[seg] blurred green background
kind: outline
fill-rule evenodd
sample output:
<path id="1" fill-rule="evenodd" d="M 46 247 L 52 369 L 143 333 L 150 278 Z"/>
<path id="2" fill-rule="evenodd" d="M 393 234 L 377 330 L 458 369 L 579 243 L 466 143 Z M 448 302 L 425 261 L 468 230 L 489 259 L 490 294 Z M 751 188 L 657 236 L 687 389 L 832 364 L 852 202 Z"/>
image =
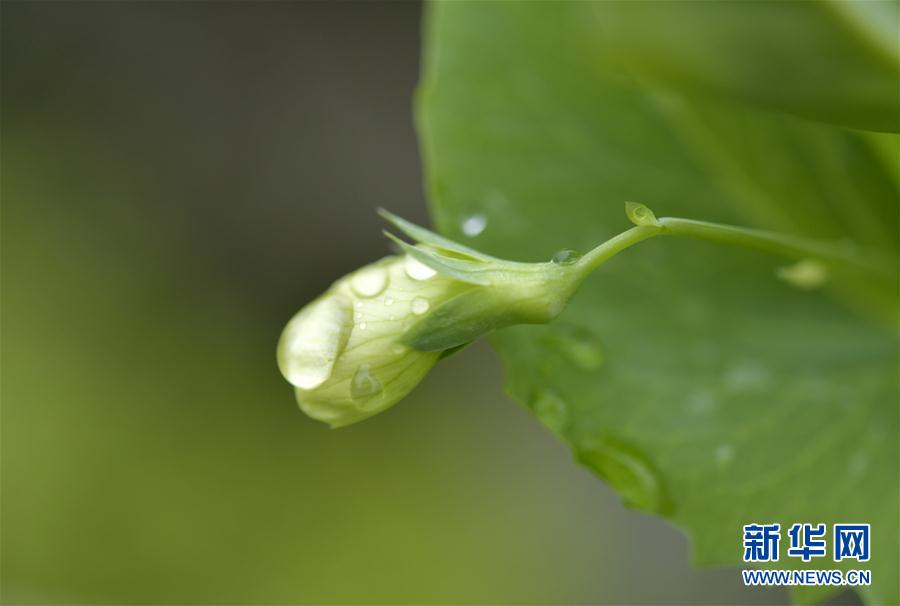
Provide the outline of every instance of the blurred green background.
<path id="1" fill-rule="evenodd" d="M 743 588 L 736 570 L 692 570 L 686 538 L 660 520 L 624 510 L 610 490 L 573 463 L 565 447 L 502 391 L 502 371 L 491 350 L 481 344 L 439 366 L 406 402 L 367 422 L 334 432 L 300 414 L 274 363 L 275 341 L 286 319 L 339 276 L 386 253 L 375 209 L 378 205 L 427 224 L 411 108 L 419 61 L 420 5 L 412 3 L 3 2 L 2 24 L 2 603 L 605 603 L 738 604 L 787 602 L 782 591 Z"/>

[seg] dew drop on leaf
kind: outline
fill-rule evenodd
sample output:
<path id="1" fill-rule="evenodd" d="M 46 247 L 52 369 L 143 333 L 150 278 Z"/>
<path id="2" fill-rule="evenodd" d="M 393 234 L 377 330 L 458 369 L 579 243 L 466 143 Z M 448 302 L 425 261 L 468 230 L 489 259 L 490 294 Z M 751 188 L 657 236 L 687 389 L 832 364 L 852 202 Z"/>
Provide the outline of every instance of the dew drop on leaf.
<path id="1" fill-rule="evenodd" d="M 554 391 L 546 390 L 538 393 L 532 402 L 531 407 L 535 415 L 552 431 L 559 434 L 564 433 L 568 428 L 570 421 L 570 415 L 569 408 L 565 401 Z"/>
<path id="2" fill-rule="evenodd" d="M 688 412 L 692 414 L 701 416 L 710 414 L 716 409 L 717 405 L 715 394 L 709 390 L 697 390 L 688 395 L 686 407 Z"/>
<path id="3" fill-rule="evenodd" d="M 565 249 L 557 252 L 552 256 L 551 261 L 556 264 L 561 265 L 571 265 L 577 262 L 582 256 L 582 254 L 574 250 L 569 249 Z"/>
<path id="4" fill-rule="evenodd" d="M 353 291 L 359 296 L 365 298 L 370 298 L 376 296 L 384 291 L 388 283 L 388 272 L 382 267 L 374 266 L 376 267 L 366 267 L 356 272 L 350 279 L 350 284 Z"/>
<path id="5" fill-rule="evenodd" d="M 599 338 L 586 328 L 575 325 L 561 324 L 553 328 L 552 335 L 548 339 L 559 353 L 569 362 L 583 371 L 593 371 L 602 367 L 606 359 L 606 355 Z"/>
<path id="6" fill-rule="evenodd" d="M 428 311 L 429 307 L 429 303 L 425 298 L 421 297 L 416 297 L 411 303 L 411 311 L 417 315 L 421 315 Z"/>
<path id="7" fill-rule="evenodd" d="M 482 233 L 486 227 L 487 223 L 487 219 L 485 215 L 481 213 L 475 213 L 464 219 L 461 224 L 461 229 L 464 234 L 469 237 L 475 237 Z"/>
<path id="8" fill-rule="evenodd" d="M 714 459 L 716 464 L 720 466 L 726 466 L 734 457 L 734 447 L 729 444 L 722 444 L 717 447 L 714 453 Z"/>
<path id="9" fill-rule="evenodd" d="M 761 391 L 768 387 L 771 381 L 771 375 L 768 369 L 756 362 L 752 361 L 742 361 L 733 365 L 726 370 L 723 376 L 723 383 L 726 390 L 732 393 L 755 392 Z"/>
<path id="10" fill-rule="evenodd" d="M 350 302 L 343 296 L 331 295 L 309 304 L 290 320 L 282 334 L 278 348 L 278 365 L 285 379 L 296 387 L 303 389 L 313 389 L 327 380 L 331 375 L 335 361 L 345 346 L 352 327 Z"/>
<path id="11" fill-rule="evenodd" d="M 823 285 L 828 281 L 829 275 L 828 269 L 826 265 L 819 261 L 814 259 L 804 259 L 794 264 L 776 269 L 776 276 L 784 281 L 797 288 L 804 290 L 813 290 Z"/>
<path id="12" fill-rule="evenodd" d="M 370 372 L 370 368 L 368 364 L 362 364 L 356 371 L 351 381 L 350 390 L 351 399 L 360 400 L 366 399 L 381 393 L 382 389 L 382 385 L 378 379 Z"/>
<path id="13" fill-rule="evenodd" d="M 434 276 L 438 272 L 410 256 L 407 256 L 405 262 L 405 270 L 407 275 L 412 279 L 421 281 L 426 280 Z"/>
<path id="14" fill-rule="evenodd" d="M 668 499 L 662 477 L 646 456 L 638 448 L 623 440 L 607 436 L 599 442 L 577 449 L 577 457 L 580 462 L 588 467 L 612 486 L 620 495 L 624 505 L 634 509 L 661 514 L 670 514 L 672 507 Z"/>
<path id="15" fill-rule="evenodd" d="M 392 306 L 395 301 L 393 297 L 389 295 L 388 295 L 384 297 L 384 305 L 387 306 Z"/>
<path id="16" fill-rule="evenodd" d="M 855 452 L 849 459 L 847 465 L 847 470 L 850 475 L 855 476 L 859 476 L 865 471 L 868 466 L 868 459 L 865 453 L 861 452 Z"/>

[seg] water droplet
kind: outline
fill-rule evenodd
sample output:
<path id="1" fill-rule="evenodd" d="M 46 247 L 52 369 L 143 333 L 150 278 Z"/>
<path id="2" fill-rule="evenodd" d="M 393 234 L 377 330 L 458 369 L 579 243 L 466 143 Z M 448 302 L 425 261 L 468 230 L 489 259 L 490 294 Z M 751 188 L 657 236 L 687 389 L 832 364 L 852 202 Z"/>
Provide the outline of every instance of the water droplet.
<path id="1" fill-rule="evenodd" d="M 378 266 L 369 266 L 360 270 L 353 274 L 350 280 L 351 287 L 355 293 L 361 297 L 369 298 L 380 294 L 386 287 L 388 283 L 388 274 L 384 267 Z"/>
<path id="2" fill-rule="evenodd" d="M 556 393 L 549 390 L 539 392 L 533 401 L 531 407 L 536 416 L 552 431 L 559 434 L 564 433 L 568 427 L 570 422 L 570 416 L 569 409 L 565 401 Z"/>
<path id="3" fill-rule="evenodd" d="M 361 330 L 365 330 L 367 327 L 367 323 L 363 321 L 358 324 L 359 329 Z"/>
<path id="4" fill-rule="evenodd" d="M 819 287 L 825 284 L 829 277 L 828 267 L 820 261 L 813 259 L 804 259 L 794 264 L 776 269 L 776 276 L 795 287 L 804 290 L 811 290 Z"/>
<path id="5" fill-rule="evenodd" d="M 749 361 L 744 361 L 736 364 L 729 368 L 725 373 L 723 377 L 723 382 L 726 389 L 733 393 L 757 391 L 761 390 L 767 387 L 770 381 L 770 373 L 766 368 L 755 362 Z"/>
<path id="6" fill-rule="evenodd" d="M 667 496 L 665 486 L 659 473 L 644 454 L 629 442 L 613 437 L 608 437 L 599 442 L 577 449 L 577 457 L 580 462 L 590 468 L 616 490 L 626 506 L 639 510 L 663 514 L 671 514 L 672 505 Z"/>
<path id="7" fill-rule="evenodd" d="M 467 236 L 472 237 L 477 236 L 483 232 L 487 224 L 487 219 L 485 215 L 481 213 L 476 213 L 464 219 L 461 225 L 462 232 Z"/>
<path id="8" fill-rule="evenodd" d="M 551 261 L 556 264 L 561 265 L 571 265 L 576 263 L 582 256 L 582 254 L 574 250 L 569 249 L 565 249 L 557 252 L 552 256 Z"/>
<path id="9" fill-rule="evenodd" d="M 282 334 L 279 342 L 277 357 L 279 368 L 286 380 L 296 387 L 303 389 L 312 389 L 324 383 L 331 375 L 336 359 L 345 346 L 352 326 L 350 321 L 351 311 L 350 302 L 344 297 L 337 295 L 330 295 L 313 302 L 302 309 L 289 321 Z"/>
<path id="10" fill-rule="evenodd" d="M 856 452 L 849 458 L 847 465 L 847 470 L 850 475 L 857 476 L 863 473 L 868 466 L 868 459 L 864 452 Z"/>
<path id="11" fill-rule="evenodd" d="M 728 464 L 734 457 L 734 447 L 729 444 L 722 444 L 717 447 L 714 453 L 714 459 L 717 465 L 724 466 Z"/>
<path id="12" fill-rule="evenodd" d="M 360 301 L 356 301 L 354 305 L 356 309 L 361 309 L 364 307 L 364 303 Z"/>
<path id="13" fill-rule="evenodd" d="M 396 355 L 399 355 L 407 352 L 408 351 L 407 347 L 401 344 L 394 344 L 391 349 L 392 353 Z"/>
<path id="14" fill-rule="evenodd" d="M 632 223 L 639 226 L 658 226 L 659 223 L 653 212 L 646 206 L 642 204 L 634 202 L 625 202 L 625 211 L 627 216 Z"/>
<path id="15" fill-rule="evenodd" d="M 392 315 L 389 316 L 389 320 L 392 321 L 396 320 L 396 316 L 392 314 Z"/>
<path id="16" fill-rule="evenodd" d="M 395 301 L 394 298 L 389 295 L 388 295 L 384 297 L 384 304 L 385 306 L 389 306 L 393 305 Z"/>
<path id="17" fill-rule="evenodd" d="M 421 281 L 426 280 L 434 276 L 438 272 L 414 258 L 410 256 L 407 256 L 405 262 L 405 271 L 410 278 Z"/>
<path id="18" fill-rule="evenodd" d="M 704 390 L 700 390 L 690 393 L 687 400 L 687 410 L 691 413 L 697 415 L 707 415 L 714 411 L 717 405 L 713 391 Z"/>
<path id="19" fill-rule="evenodd" d="M 362 364 L 356 371 L 351 381 L 350 390 L 351 397 L 355 400 L 367 399 L 379 394 L 382 392 L 382 384 L 378 380 L 370 371 L 370 366 L 367 364 Z"/>
<path id="20" fill-rule="evenodd" d="M 417 315 L 421 315 L 428 311 L 429 307 L 428 301 L 424 298 L 420 297 L 416 297 L 411 303 L 411 311 Z"/>
<path id="21" fill-rule="evenodd" d="M 605 363 L 606 355 L 598 337 L 584 327 L 573 325 L 561 324 L 554 327 L 552 332 L 548 339 L 548 343 L 555 347 L 560 354 L 577 367 L 584 371 L 595 371 Z"/>
<path id="22" fill-rule="evenodd" d="M 355 311 L 354 318 L 357 322 L 358 321 L 362 319 L 364 315 L 363 312 L 359 311 L 357 311 L 356 313 Z"/>

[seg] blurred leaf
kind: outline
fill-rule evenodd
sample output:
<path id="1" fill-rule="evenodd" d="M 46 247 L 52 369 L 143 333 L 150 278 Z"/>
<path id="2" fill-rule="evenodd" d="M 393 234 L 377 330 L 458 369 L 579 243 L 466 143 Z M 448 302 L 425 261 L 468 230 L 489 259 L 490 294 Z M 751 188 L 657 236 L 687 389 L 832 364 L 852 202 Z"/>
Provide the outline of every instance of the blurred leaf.
<path id="1" fill-rule="evenodd" d="M 493 373 L 474 355 L 451 360 L 445 382 L 464 372 L 473 390 L 463 399 L 437 375 L 410 397 L 403 413 L 334 433 L 303 416 L 274 365 L 274 347 L 284 316 L 265 314 L 253 300 L 270 296 L 272 291 L 228 288 L 203 260 L 209 241 L 186 229 L 175 208 L 158 206 L 162 196 L 140 176 L 134 159 L 111 151 L 87 133 L 48 121 L 49 127 L 9 126 L 3 133 L 2 330 L 2 604 L 166 604 L 519 603 L 536 594 L 541 601 L 576 602 L 606 577 L 559 565 L 549 582 L 545 576 L 555 565 L 545 548 L 550 539 L 585 553 L 604 553 L 586 543 L 580 548 L 567 543 L 567 507 L 511 472 L 515 461 L 496 451 L 485 428 L 510 422 L 494 391 L 484 386 Z M 532 469 L 543 467 L 542 448 L 525 425 L 519 446 L 535 447 Z M 460 405 L 480 411 L 478 423 L 460 412 Z M 320 260 L 329 273 L 339 271 L 333 259 Z M 541 473 L 558 477 L 552 461 Z M 312 280 L 309 269 L 291 279 Z"/>
<path id="2" fill-rule="evenodd" d="M 895 132 L 900 128 L 900 94 L 897 84 L 900 74 L 899 3 L 892 1 L 865 1 L 830 0 L 809 2 L 591 2 L 595 19 L 586 21 L 596 46 L 596 56 L 608 66 L 629 69 L 653 82 L 669 83 L 732 96 L 813 119 L 861 129 Z"/>
<path id="3" fill-rule="evenodd" d="M 814 123 L 735 100 L 700 98 L 685 90 L 668 90 L 596 67 L 597 49 L 615 50 L 623 32 L 610 39 L 594 11 L 623 11 L 621 3 L 435 3 L 427 23 L 425 72 L 420 92 L 420 125 L 430 191 L 438 225 L 450 236 L 463 237 L 462 223 L 476 214 L 486 219 L 486 229 L 470 240 L 479 249 L 517 260 L 546 259 L 560 248 L 586 249 L 626 228 L 622 202 L 638 199 L 659 214 L 728 222 L 850 242 L 888 258 L 891 274 L 881 281 L 836 274 L 824 290 L 802 291 L 775 277 L 787 261 L 756 252 L 690 241 L 652 240 L 607 263 L 587 282 L 560 320 L 548 326 L 505 329 L 492 339 L 508 370 L 508 390 L 573 447 L 579 461 L 615 487 L 627 505 L 666 516 L 693 536 L 696 561 L 703 564 L 737 563 L 741 558 L 741 525 L 753 522 L 871 522 L 873 585 L 862 593 L 874 603 L 897 603 L 898 498 L 897 287 L 897 140 Z M 713 20 L 734 3 L 703 3 Z M 776 56 L 783 33 L 766 36 Z M 823 592 L 797 593 L 801 602 L 819 598 Z M 855 90 L 842 103 L 855 108 Z M 795 22 L 815 26 L 803 12 Z M 798 565 L 783 557 L 779 567 Z"/>

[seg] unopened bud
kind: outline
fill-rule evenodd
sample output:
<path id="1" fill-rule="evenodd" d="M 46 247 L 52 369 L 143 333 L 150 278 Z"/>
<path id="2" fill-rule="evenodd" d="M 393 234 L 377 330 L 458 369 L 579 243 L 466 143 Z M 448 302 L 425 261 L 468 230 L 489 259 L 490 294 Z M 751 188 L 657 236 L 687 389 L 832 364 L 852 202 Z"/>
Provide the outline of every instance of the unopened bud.
<path id="1" fill-rule="evenodd" d="M 415 387 L 438 360 L 492 330 L 513 324 L 547 322 L 562 310 L 574 290 L 571 272 L 559 263 L 516 263 L 489 257 L 384 212 L 385 217 L 418 244 L 414 246 L 395 238 L 405 254 L 387 257 L 340 279 L 323 295 L 299 311 L 284 329 L 278 347 L 278 365 L 285 378 L 294 386 L 299 407 L 310 416 L 336 427 L 362 420 L 395 404 Z"/>

